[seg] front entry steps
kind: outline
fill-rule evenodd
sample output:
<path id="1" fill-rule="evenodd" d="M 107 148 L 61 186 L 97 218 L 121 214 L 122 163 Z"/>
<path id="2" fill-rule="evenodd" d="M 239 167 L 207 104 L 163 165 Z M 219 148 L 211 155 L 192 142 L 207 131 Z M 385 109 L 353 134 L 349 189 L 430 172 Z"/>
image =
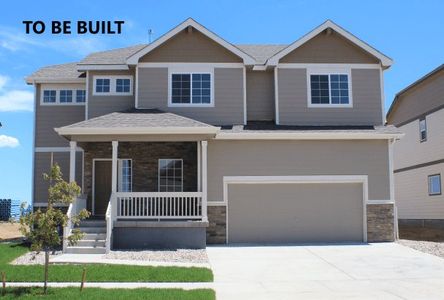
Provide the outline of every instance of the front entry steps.
<path id="1" fill-rule="evenodd" d="M 78 227 L 84 234 L 83 238 L 74 246 L 68 246 L 66 249 L 66 253 L 73 254 L 105 254 L 106 252 L 105 239 L 106 241 L 106 224 L 105 220 L 95 219 L 90 219 L 82 221 Z"/>

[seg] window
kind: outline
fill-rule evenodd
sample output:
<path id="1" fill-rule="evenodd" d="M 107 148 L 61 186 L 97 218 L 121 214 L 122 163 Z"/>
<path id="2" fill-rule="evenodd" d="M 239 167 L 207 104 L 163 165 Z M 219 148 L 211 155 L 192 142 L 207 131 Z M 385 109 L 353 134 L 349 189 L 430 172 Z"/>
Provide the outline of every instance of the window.
<path id="1" fill-rule="evenodd" d="M 427 140 L 427 127 L 425 117 L 424 119 L 420 119 L 419 122 L 420 141 L 421 142 L 423 142 Z"/>
<path id="2" fill-rule="evenodd" d="M 96 93 L 109 93 L 110 91 L 110 79 L 101 78 L 97 78 L 99 79 L 96 79 L 96 83 L 95 90 Z"/>
<path id="3" fill-rule="evenodd" d="M 60 90 L 60 103 L 72 103 L 72 90 Z"/>
<path id="4" fill-rule="evenodd" d="M 56 90 L 44 90 L 43 93 L 43 103 L 55 103 L 56 101 Z"/>
<path id="5" fill-rule="evenodd" d="M 183 163 L 182 159 L 159 159 L 158 188 L 160 192 L 179 192 L 183 191 Z"/>
<path id="6" fill-rule="evenodd" d="M 310 74 L 310 106 L 350 106 L 351 104 L 349 84 L 349 74 Z"/>
<path id="7" fill-rule="evenodd" d="M 121 192 L 131 192 L 132 190 L 132 161 L 129 159 L 122 159 L 118 160 L 118 191 Z"/>
<path id="8" fill-rule="evenodd" d="M 430 196 L 435 195 L 441 195 L 441 175 L 439 174 L 434 174 L 436 175 L 432 175 L 428 176 L 428 188 L 429 194 Z"/>
<path id="9" fill-rule="evenodd" d="M 180 74 L 176 73 L 171 75 L 171 104 L 175 105 L 175 104 L 179 105 L 183 104 L 194 105 L 209 105 L 212 103 L 211 88 L 211 73 L 182 73 Z"/>
<path id="10" fill-rule="evenodd" d="M 116 79 L 116 92 L 119 93 L 129 93 L 130 91 L 130 79 Z"/>
<path id="11" fill-rule="evenodd" d="M 86 91 L 84 90 L 76 90 L 76 102 L 79 103 L 84 103 L 86 100 Z"/>

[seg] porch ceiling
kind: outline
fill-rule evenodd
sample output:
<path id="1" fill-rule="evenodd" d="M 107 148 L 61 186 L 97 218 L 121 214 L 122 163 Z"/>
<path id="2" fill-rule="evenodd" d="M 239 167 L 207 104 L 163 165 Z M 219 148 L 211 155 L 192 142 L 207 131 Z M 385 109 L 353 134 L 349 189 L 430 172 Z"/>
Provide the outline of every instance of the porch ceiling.
<path id="1" fill-rule="evenodd" d="M 195 120 L 175 114 L 154 109 L 132 109 L 127 111 L 112 113 L 55 129 L 58 134 L 65 137 L 70 140 L 82 140 L 100 137 L 100 140 L 110 138 L 120 137 L 120 139 L 127 137 L 131 140 L 137 140 L 144 136 L 149 139 L 160 135 L 164 138 L 169 135 L 192 136 L 191 140 L 199 139 L 199 136 L 203 137 L 214 136 L 220 129 L 220 128 Z"/>

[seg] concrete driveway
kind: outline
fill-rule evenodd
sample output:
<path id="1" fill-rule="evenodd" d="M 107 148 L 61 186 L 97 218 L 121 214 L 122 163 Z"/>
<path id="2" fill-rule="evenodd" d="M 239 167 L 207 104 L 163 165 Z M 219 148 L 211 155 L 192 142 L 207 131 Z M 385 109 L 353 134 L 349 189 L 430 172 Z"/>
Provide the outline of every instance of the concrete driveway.
<path id="1" fill-rule="evenodd" d="M 251 246 L 219 246 L 207 248 L 209 258 L 215 277 L 215 286 L 218 300 L 231 299 L 336 299 L 444 299 L 444 259 L 417 251 L 395 243 L 380 243 L 375 244 L 341 245 Z"/>

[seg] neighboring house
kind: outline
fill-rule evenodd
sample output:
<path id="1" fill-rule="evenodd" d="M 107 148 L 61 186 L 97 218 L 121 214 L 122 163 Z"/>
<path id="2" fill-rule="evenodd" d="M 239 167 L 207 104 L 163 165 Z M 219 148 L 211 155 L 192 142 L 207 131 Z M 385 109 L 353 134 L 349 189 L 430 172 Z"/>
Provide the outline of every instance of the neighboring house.
<path id="1" fill-rule="evenodd" d="M 90 221 L 87 238 L 79 246 L 64 249 L 70 252 L 103 252 L 105 248 L 205 247 L 206 243 L 272 243 L 393 241 L 395 232 L 391 155 L 393 141 L 401 136 L 393 126 L 384 126 L 383 71 L 393 63 L 390 59 L 332 22 L 327 21 L 290 45 L 232 45 L 190 18 L 152 43 L 95 53 L 76 63 L 44 67 L 27 78 L 27 82 L 35 85 L 34 207 L 46 206 L 46 187 L 40 173 L 47 171 L 53 162 L 58 162 L 71 180 L 76 180 L 83 188 L 84 195 L 67 212 L 86 206 L 97 219 L 106 217 L 106 221 Z"/>
<path id="2" fill-rule="evenodd" d="M 406 135 L 394 148 L 395 155 L 394 164 L 396 201 L 398 209 L 398 217 L 400 224 L 409 227 L 439 228 L 444 229 L 444 196 L 442 192 L 444 171 L 444 66 L 443 64 L 397 94 L 387 114 L 387 122 L 396 126 Z"/>

